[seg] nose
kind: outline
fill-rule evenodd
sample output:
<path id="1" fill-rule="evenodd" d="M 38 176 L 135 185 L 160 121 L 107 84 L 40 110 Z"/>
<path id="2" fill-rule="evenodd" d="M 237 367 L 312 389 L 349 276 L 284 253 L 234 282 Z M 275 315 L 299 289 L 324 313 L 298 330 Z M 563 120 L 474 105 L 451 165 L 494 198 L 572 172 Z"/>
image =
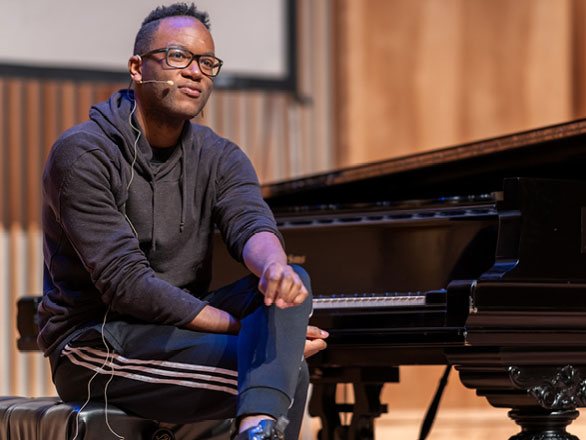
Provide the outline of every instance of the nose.
<path id="1" fill-rule="evenodd" d="M 190 65 L 183 69 L 182 73 L 186 76 L 193 78 L 201 78 L 203 75 L 199 67 L 198 63 L 196 59 L 193 59 Z"/>

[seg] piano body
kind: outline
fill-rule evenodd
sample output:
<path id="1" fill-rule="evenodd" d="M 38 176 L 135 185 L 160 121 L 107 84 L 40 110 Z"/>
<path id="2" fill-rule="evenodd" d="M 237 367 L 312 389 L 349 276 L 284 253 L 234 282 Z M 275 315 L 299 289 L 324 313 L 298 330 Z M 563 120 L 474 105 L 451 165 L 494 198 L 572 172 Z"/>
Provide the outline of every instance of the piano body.
<path id="1" fill-rule="evenodd" d="M 290 262 L 302 264 L 311 275 L 315 309 L 310 322 L 331 332 L 327 349 L 309 359 L 313 388 L 309 410 L 322 420 L 321 440 L 374 438 L 374 419 L 387 410 L 378 397 L 384 383 L 398 380 L 398 366 L 420 364 L 452 365 L 459 372 L 460 380 L 497 407 L 511 407 L 509 414 L 523 429 L 514 440 L 577 439 L 565 431 L 586 400 L 586 119 L 493 139 L 263 186 L 263 194 L 275 213 L 286 242 Z M 245 272 L 232 262 L 223 248 L 217 246 L 214 257 L 215 286 L 227 283 Z M 335 403 L 336 383 L 354 383 L 355 404 L 347 405 Z M 339 412 L 353 412 L 350 426 L 341 426 Z"/>

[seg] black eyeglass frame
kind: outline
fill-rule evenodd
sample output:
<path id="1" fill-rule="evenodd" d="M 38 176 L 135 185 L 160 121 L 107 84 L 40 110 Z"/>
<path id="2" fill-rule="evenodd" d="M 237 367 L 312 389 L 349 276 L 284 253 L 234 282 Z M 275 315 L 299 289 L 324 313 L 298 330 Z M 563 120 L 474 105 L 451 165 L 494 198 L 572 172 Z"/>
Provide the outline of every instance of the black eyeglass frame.
<path id="1" fill-rule="evenodd" d="M 201 73 L 206 76 L 212 78 L 217 76 L 220 72 L 223 62 L 222 60 L 212 55 L 206 54 L 202 54 L 198 55 L 182 47 L 172 46 L 167 47 L 159 49 L 152 50 L 143 54 L 138 54 L 141 58 L 157 53 L 165 53 L 165 61 L 168 67 L 175 69 L 184 69 L 190 66 L 193 61 L 195 60 Z M 183 67 L 172 66 L 169 62 L 168 55 L 170 50 L 180 50 L 189 53 L 191 56 L 191 58 L 187 64 Z M 201 57 L 205 57 L 212 58 L 217 61 L 218 65 L 217 72 L 214 76 L 207 73 L 201 68 L 200 61 Z"/>

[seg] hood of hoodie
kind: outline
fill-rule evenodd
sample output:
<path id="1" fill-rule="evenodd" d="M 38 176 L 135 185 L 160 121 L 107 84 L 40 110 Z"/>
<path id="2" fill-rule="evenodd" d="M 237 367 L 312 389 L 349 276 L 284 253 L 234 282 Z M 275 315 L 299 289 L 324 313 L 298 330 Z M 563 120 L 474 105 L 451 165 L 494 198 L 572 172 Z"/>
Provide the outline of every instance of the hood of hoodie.
<path id="1" fill-rule="evenodd" d="M 186 188 L 186 179 L 185 175 L 186 167 L 184 140 L 190 134 L 191 124 L 185 123 L 178 145 L 165 163 L 155 170 L 151 165 L 152 149 L 141 129 L 135 117 L 136 103 L 133 90 L 128 89 L 112 94 L 109 100 L 92 106 L 89 113 L 90 119 L 96 123 L 107 137 L 111 139 L 120 149 L 122 155 L 129 167 L 130 177 L 127 189 L 129 191 L 136 175 L 140 176 L 150 183 L 152 190 L 152 214 L 151 250 L 156 250 L 157 234 L 157 223 L 154 215 L 157 210 L 157 181 L 164 179 L 170 171 L 174 169 L 181 161 L 181 185 L 182 189 L 181 214 L 178 222 L 180 232 L 183 232 L 185 222 Z"/>
<path id="2" fill-rule="evenodd" d="M 134 165 L 134 171 L 153 180 L 154 176 L 150 163 L 152 156 L 152 150 L 140 128 L 134 114 L 136 103 L 133 90 L 127 89 L 113 94 L 109 100 L 92 106 L 89 113 L 90 119 L 96 123 L 109 138 L 119 146 L 122 153 L 127 162 Z M 179 158 L 179 154 L 173 154 L 169 159 L 169 166 L 173 166 Z M 188 128 L 190 124 L 184 124 Z"/>

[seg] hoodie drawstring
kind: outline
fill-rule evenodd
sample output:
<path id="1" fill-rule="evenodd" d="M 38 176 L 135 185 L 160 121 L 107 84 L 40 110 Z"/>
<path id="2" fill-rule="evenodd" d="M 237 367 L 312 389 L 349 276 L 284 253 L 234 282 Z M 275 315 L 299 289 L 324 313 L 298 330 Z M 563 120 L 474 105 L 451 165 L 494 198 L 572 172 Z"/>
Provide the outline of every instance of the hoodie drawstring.
<path id="1" fill-rule="evenodd" d="M 185 220 L 185 211 L 187 192 L 187 187 L 185 175 L 186 171 L 186 164 L 185 149 L 182 140 L 181 143 L 181 177 L 180 175 L 181 183 L 181 192 L 182 190 L 181 204 L 180 230 L 181 234 L 184 230 Z"/>
<path id="2" fill-rule="evenodd" d="M 152 191 L 152 225 L 151 238 L 152 236 L 151 245 L 151 251 L 156 251 L 156 217 L 155 212 L 156 200 L 156 184 L 154 179 L 153 178 L 150 182 L 151 187 Z"/>

